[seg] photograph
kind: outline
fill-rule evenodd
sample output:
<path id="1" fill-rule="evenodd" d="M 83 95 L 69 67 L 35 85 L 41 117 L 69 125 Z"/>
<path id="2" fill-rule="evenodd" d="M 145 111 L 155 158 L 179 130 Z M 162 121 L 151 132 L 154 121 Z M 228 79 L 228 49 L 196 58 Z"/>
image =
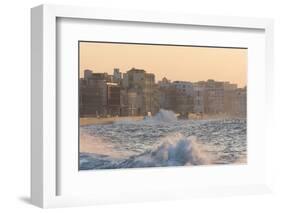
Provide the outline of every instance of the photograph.
<path id="1" fill-rule="evenodd" d="M 195 46 L 196 45 L 110 42 L 104 41 L 78 41 L 78 90 L 79 117 L 78 121 L 79 137 L 78 143 L 79 151 L 79 171 L 90 170 L 188 166 L 209 166 L 243 164 L 247 164 L 247 86 L 248 48 L 241 47 Z"/>

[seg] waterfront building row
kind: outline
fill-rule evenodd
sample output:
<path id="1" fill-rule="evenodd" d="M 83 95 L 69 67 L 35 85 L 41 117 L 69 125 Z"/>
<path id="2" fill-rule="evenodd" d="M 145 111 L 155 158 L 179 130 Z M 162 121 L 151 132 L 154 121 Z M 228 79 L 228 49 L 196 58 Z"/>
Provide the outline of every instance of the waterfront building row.
<path id="1" fill-rule="evenodd" d="M 115 68 L 112 75 L 105 73 L 96 73 L 90 70 L 84 70 L 84 78 L 80 79 L 79 101 L 80 109 L 80 116 L 93 116 L 97 117 L 112 116 L 136 116 L 154 114 L 158 112 L 160 108 L 171 110 L 183 117 L 188 117 L 190 113 L 200 114 L 227 114 L 233 116 L 246 117 L 247 93 L 246 88 L 238 88 L 236 84 L 211 80 L 195 82 L 181 81 L 171 81 L 166 78 L 164 78 L 156 84 L 155 79 L 155 75 L 142 69 L 133 68 L 122 74 L 119 69 Z"/>

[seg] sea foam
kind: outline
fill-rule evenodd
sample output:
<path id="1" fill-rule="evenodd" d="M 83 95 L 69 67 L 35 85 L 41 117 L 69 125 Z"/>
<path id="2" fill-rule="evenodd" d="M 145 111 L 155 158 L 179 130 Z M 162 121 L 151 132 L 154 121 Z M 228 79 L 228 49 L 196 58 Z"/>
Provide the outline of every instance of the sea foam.
<path id="1" fill-rule="evenodd" d="M 158 113 L 154 116 L 150 117 L 146 117 L 146 121 L 163 122 L 172 122 L 177 121 L 177 117 L 175 113 L 172 111 L 168 110 L 160 109 Z"/>
<path id="2" fill-rule="evenodd" d="M 107 169 L 126 168 L 160 167 L 173 166 L 196 165 L 202 165 L 210 163 L 211 159 L 205 152 L 203 148 L 197 143 L 197 138 L 192 136 L 187 138 L 178 132 L 177 134 L 172 134 L 161 139 L 156 144 L 151 150 L 148 150 L 141 154 L 131 156 L 128 158 L 123 160 L 114 158 L 110 159 L 109 155 L 105 160 L 104 156 L 100 157 L 95 155 L 87 155 L 84 153 L 82 155 L 88 159 L 88 163 L 83 165 L 85 161 L 81 162 L 81 167 L 85 169 Z M 93 159 L 94 164 L 92 164 L 93 168 L 92 168 L 90 162 L 92 161 L 88 158 L 94 158 Z M 98 168 L 97 165 L 101 165 Z M 102 163 L 103 161 L 106 165 Z"/>
<path id="3" fill-rule="evenodd" d="M 161 139 L 157 146 L 152 149 L 153 150 L 148 150 L 142 154 L 135 156 L 133 156 L 121 163 L 120 167 L 147 167 L 172 166 L 195 165 L 199 165 L 208 164 L 210 161 L 210 159 L 204 151 L 202 147 L 197 143 L 197 138 L 192 136 L 187 138 L 179 133 L 175 133 L 177 134 L 172 134 Z"/>
<path id="4" fill-rule="evenodd" d="M 173 122 L 177 121 L 177 115 L 172 111 L 168 110 L 160 109 L 158 113 L 153 116 L 145 116 L 143 120 L 139 121 L 135 121 L 129 118 L 127 118 L 127 119 L 114 122 L 114 124 L 137 124 L 141 125 L 145 123 L 158 123 L 169 122 Z"/>

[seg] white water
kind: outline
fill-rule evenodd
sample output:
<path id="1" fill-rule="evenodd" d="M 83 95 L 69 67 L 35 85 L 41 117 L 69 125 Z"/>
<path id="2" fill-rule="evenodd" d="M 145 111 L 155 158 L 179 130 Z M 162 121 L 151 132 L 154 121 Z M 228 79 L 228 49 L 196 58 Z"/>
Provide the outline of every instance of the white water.
<path id="1" fill-rule="evenodd" d="M 245 163 L 246 159 L 246 120 L 201 120 L 197 121 L 185 120 L 177 120 L 176 116 L 172 111 L 161 110 L 158 114 L 143 121 L 125 121 L 104 125 L 93 125 L 80 128 L 80 134 L 81 144 L 86 141 L 87 147 L 80 151 L 80 169 L 102 169 L 125 168 L 157 167 L 164 166 L 203 165 L 208 164 Z"/>
<path id="2" fill-rule="evenodd" d="M 204 151 L 200 145 L 196 143 L 196 137 L 189 137 L 187 138 L 180 134 L 172 134 L 160 140 L 157 147 L 142 154 L 132 157 L 125 161 L 120 165 L 123 167 L 152 167 L 169 166 L 192 165 L 197 165 L 208 164 L 209 162 L 208 154 L 203 152 Z"/>
<path id="3" fill-rule="evenodd" d="M 145 120 L 145 121 L 152 122 L 173 122 L 177 121 L 177 117 L 175 113 L 173 111 L 161 109 L 160 110 L 155 116 L 151 117 L 147 117 Z"/>

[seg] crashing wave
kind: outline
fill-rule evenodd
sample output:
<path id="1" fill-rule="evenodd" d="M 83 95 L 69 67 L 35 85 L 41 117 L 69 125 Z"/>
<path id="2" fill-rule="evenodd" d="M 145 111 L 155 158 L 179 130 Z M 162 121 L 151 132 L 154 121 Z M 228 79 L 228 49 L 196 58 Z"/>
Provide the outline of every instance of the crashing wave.
<path id="1" fill-rule="evenodd" d="M 81 164 L 81 169 L 103 169 L 126 168 L 132 168 L 155 167 L 177 166 L 192 165 L 202 165 L 210 163 L 210 159 L 198 143 L 195 137 L 190 137 L 186 138 L 181 134 L 177 133 L 163 138 L 158 142 L 158 145 L 151 150 L 148 150 L 142 154 L 132 156 L 126 159 L 112 159 L 108 156 L 90 156 L 83 153 L 82 158 L 84 155 L 84 159 L 89 159 L 85 164 L 85 161 Z M 91 166 L 91 161 L 93 163 Z"/>
<path id="2" fill-rule="evenodd" d="M 121 168 L 140 167 L 153 167 L 172 166 L 195 165 L 199 165 L 208 164 L 208 159 L 205 152 L 203 155 L 203 150 L 197 142 L 196 137 L 191 137 L 186 138 L 181 134 L 177 134 L 173 134 L 162 139 L 158 146 L 152 150 L 149 150 L 142 154 L 135 156 L 133 156 L 121 163 Z"/>
<path id="3" fill-rule="evenodd" d="M 177 117 L 175 113 L 172 111 L 168 110 L 160 109 L 158 113 L 154 116 L 150 117 L 146 117 L 145 121 L 146 120 L 148 121 L 165 122 L 172 122 L 177 121 Z"/>
<path id="4" fill-rule="evenodd" d="M 172 111 L 168 110 L 160 109 L 158 113 L 156 115 L 152 116 L 147 116 L 143 118 L 145 119 L 140 121 L 136 121 L 134 120 L 129 118 L 122 120 L 114 122 L 114 124 L 135 124 L 152 123 L 170 122 L 174 122 L 177 121 L 177 115 Z"/>

